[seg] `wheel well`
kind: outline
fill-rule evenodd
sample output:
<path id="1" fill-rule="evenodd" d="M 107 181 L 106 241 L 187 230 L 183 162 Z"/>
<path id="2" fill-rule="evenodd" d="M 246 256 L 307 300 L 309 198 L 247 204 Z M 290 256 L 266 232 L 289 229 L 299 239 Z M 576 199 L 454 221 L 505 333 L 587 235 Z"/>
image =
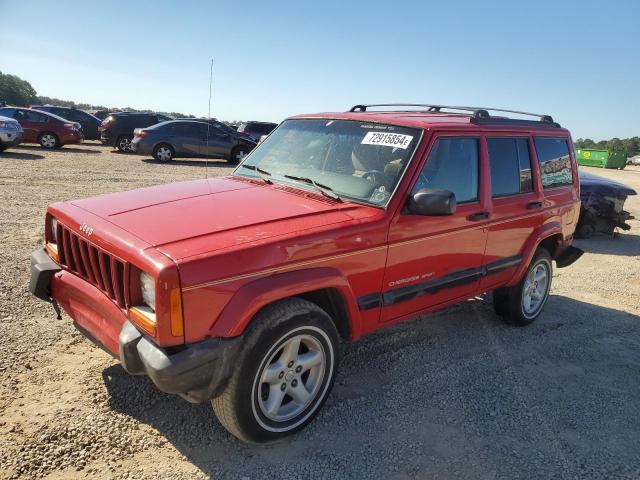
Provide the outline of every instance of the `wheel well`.
<path id="1" fill-rule="evenodd" d="M 174 154 L 175 152 L 175 151 L 174 147 L 170 144 L 166 142 L 159 142 L 154 146 L 153 150 L 154 154 L 156 150 L 162 146 L 167 146 Z"/>
<path id="2" fill-rule="evenodd" d="M 351 331 L 348 312 L 344 299 L 337 289 L 333 288 L 326 288 L 297 295 L 298 296 L 317 305 L 325 311 L 332 319 L 341 338 L 346 339 L 351 339 Z"/>
<path id="3" fill-rule="evenodd" d="M 562 237 L 561 234 L 554 234 L 542 240 L 539 245 L 543 247 L 548 251 L 552 258 L 555 258 L 557 253 L 558 253 L 558 249 L 562 241 Z"/>
<path id="4" fill-rule="evenodd" d="M 50 131 L 42 131 L 38 136 L 38 140 L 44 136 L 44 135 L 48 134 L 53 135 L 56 139 L 60 140 L 59 139 L 58 135 L 54 132 Z"/>

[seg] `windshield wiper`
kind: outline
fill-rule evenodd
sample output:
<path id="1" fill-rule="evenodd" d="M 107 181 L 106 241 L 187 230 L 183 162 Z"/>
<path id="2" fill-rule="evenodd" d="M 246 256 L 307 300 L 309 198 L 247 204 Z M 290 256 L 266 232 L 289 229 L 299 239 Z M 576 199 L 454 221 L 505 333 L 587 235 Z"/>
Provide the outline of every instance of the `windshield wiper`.
<path id="1" fill-rule="evenodd" d="M 326 185 L 317 182 L 310 178 L 306 177 L 301 177 L 290 175 L 284 175 L 284 177 L 290 179 L 302 182 L 309 184 L 313 186 L 322 194 L 327 197 L 338 201 L 342 201 L 341 197 L 337 194 L 336 194 L 332 188 Z"/>
<path id="2" fill-rule="evenodd" d="M 241 164 L 240 167 L 256 171 L 262 180 L 266 183 L 272 184 L 273 182 L 269 177 L 273 176 L 272 175 L 271 173 L 263 169 L 262 169 L 256 165 L 249 165 Z"/>

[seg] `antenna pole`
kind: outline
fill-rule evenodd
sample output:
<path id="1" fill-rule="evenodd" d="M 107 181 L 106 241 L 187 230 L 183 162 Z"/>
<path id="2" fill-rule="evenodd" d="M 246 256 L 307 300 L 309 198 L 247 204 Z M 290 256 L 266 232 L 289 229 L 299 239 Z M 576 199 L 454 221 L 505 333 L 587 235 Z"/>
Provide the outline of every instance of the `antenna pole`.
<path id="1" fill-rule="evenodd" d="M 205 178 L 208 178 L 208 171 L 209 139 L 210 130 L 211 112 L 212 89 L 213 75 L 213 59 L 212 57 L 210 64 L 209 94 L 208 103 L 207 128 L 206 146 L 205 165 Z"/>

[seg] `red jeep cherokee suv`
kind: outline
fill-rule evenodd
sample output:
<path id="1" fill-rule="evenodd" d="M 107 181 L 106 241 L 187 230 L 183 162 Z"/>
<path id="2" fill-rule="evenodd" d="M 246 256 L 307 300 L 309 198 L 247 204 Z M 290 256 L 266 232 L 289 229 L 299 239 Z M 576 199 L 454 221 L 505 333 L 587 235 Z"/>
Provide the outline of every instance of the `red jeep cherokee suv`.
<path id="1" fill-rule="evenodd" d="M 300 429 L 315 416 L 330 392 L 338 368 L 338 340 L 357 340 L 362 335 L 491 290 L 496 312 L 512 325 L 527 325 L 540 315 L 552 281 L 552 259 L 559 268 L 573 263 L 583 252 L 570 246 L 580 209 L 578 177 L 571 136 L 548 116 L 525 120 L 490 115 L 487 108 L 424 106 L 357 106 L 347 112 L 297 116 L 287 119 L 227 177 L 171 184 L 50 205 L 46 216 L 45 247 L 33 253 L 30 289 L 36 296 L 62 306 L 79 330 L 118 359 L 129 373 L 148 375 L 161 391 L 178 394 L 192 402 L 210 401 L 223 426 L 243 441 L 267 442 Z"/>

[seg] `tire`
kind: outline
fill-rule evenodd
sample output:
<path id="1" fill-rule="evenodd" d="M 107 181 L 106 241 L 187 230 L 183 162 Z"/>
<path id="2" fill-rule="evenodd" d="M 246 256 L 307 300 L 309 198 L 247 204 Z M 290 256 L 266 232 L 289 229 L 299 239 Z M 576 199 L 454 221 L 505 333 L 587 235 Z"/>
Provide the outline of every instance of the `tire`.
<path id="1" fill-rule="evenodd" d="M 231 434 L 244 441 L 254 443 L 271 442 L 299 431 L 312 421 L 324 403 L 330 392 L 336 376 L 338 361 L 338 335 L 331 317 L 314 303 L 298 298 L 290 298 L 270 305 L 257 314 L 246 333 L 242 349 L 236 363 L 236 368 L 224 392 L 212 400 L 213 409 L 220 422 Z M 285 355 L 287 359 L 286 363 L 281 363 Z"/>
<path id="2" fill-rule="evenodd" d="M 543 247 L 539 247 L 536 251 L 526 273 L 517 285 L 500 289 L 494 291 L 494 308 L 497 314 L 501 316 L 506 323 L 517 326 L 524 326 L 533 322 L 540 314 L 548 298 L 552 280 L 552 260 L 548 251 Z"/>
<path id="3" fill-rule="evenodd" d="M 133 137 L 130 135 L 122 135 L 117 138 L 116 146 L 117 150 L 121 152 L 126 153 L 131 151 L 131 142 Z"/>
<path id="4" fill-rule="evenodd" d="M 42 148 L 49 149 L 56 149 L 61 147 L 58 137 L 54 133 L 50 132 L 43 132 L 38 138 L 38 142 Z"/>
<path id="5" fill-rule="evenodd" d="M 233 164 L 237 164 L 249 153 L 250 149 L 244 145 L 240 145 L 233 148 L 230 155 L 229 162 Z"/>
<path id="6" fill-rule="evenodd" d="M 175 151 L 170 145 L 166 144 L 160 144 L 155 147 L 153 151 L 153 156 L 157 161 L 162 163 L 166 163 L 174 159 Z"/>

